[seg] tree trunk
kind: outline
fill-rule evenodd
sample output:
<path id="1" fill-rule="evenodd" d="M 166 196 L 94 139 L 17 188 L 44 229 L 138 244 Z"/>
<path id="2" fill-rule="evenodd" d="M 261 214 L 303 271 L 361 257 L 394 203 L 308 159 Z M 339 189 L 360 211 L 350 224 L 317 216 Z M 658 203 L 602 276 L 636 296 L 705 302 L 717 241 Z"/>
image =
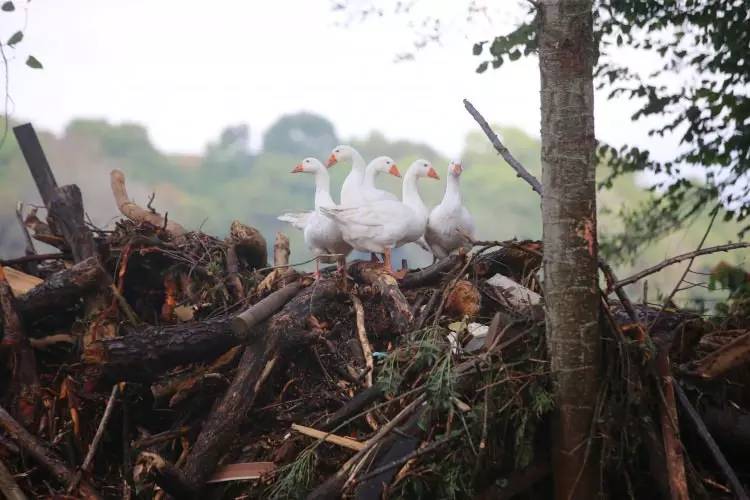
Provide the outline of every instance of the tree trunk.
<path id="1" fill-rule="evenodd" d="M 594 135 L 592 67 L 593 63 L 592 2 L 588 0 L 541 0 L 538 33 L 541 83 L 541 120 L 543 183 L 542 207 L 543 211 L 544 287 L 547 312 L 547 333 L 552 369 L 555 375 L 556 414 L 553 423 L 553 459 L 556 499 L 595 499 L 599 481 L 597 448 L 591 439 L 592 423 L 600 376 L 600 343 L 598 323 L 598 307 Z"/>

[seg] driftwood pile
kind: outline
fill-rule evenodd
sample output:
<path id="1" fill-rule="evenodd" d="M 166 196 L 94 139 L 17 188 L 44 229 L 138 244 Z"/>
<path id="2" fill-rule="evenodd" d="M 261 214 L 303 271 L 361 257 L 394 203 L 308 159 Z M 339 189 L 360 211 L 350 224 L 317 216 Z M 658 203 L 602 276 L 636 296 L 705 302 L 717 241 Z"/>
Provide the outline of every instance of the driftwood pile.
<path id="1" fill-rule="evenodd" d="M 128 200 L 123 173 L 112 172 L 112 192 L 124 217 L 111 232 L 86 225 L 80 193 L 75 185 L 58 187 L 30 125 L 14 130 L 48 211 L 45 222 L 32 213 L 25 221 L 35 237 L 60 249 L 59 254 L 32 254 L 0 265 L 3 370 L 0 374 L 0 491 L 9 498 L 341 498 L 547 498 L 551 495 L 548 416 L 554 411 L 539 275 L 543 250 L 537 241 L 478 242 L 471 254 L 451 256 L 397 281 L 374 262 L 351 262 L 345 276 L 327 268 L 318 282 L 290 267 L 288 239 L 278 233 L 270 264 L 262 234 L 236 221 L 225 240 L 192 231 Z M 632 304 L 606 264 L 602 265 L 608 288 L 602 291 L 601 327 L 605 364 L 598 416 L 586 445 L 601 451 L 602 488 L 613 498 L 745 498 L 742 486 L 750 477 L 750 400 L 750 318 L 725 318 L 721 323 L 669 307 Z"/>

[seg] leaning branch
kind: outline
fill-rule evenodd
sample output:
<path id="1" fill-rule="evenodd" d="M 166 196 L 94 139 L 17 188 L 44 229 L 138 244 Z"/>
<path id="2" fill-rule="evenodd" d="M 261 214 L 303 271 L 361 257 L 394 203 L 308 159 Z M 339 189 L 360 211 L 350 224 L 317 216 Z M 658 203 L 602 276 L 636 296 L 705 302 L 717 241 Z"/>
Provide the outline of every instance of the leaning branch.
<path id="1" fill-rule="evenodd" d="M 615 290 L 636 282 L 667 267 L 685 260 L 692 259 L 699 256 L 720 252 L 725 252 L 737 249 L 746 248 L 750 248 L 750 242 L 738 242 L 733 243 L 704 248 L 683 254 L 667 259 L 656 265 L 646 269 L 627 278 L 620 280 L 612 286 Z"/>
<path id="2" fill-rule="evenodd" d="M 111 186 L 112 192 L 119 210 L 127 218 L 135 222 L 147 222 L 159 228 L 164 228 L 166 232 L 170 234 L 174 237 L 182 237 L 186 232 L 183 226 L 173 221 L 169 221 L 164 217 L 157 213 L 143 208 L 129 199 L 125 184 L 125 177 L 122 171 L 115 169 L 110 173 Z"/>
<path id="3" fill-rule="evenodd" d="M 35 436 L 30 433 L 14 419 L 11 416 L 4 408 L 0 407 L 0 427 L 3 428 L 11 439 L 30 456 L 54 475 L 57 480 L 64 484 L 70 483 L 75 478 L 75 473 L 50 449 L 41 441 Z M 89 483 L 81 481 L 79 487 L 80 492 L 85 498 L 96 499 L 101 498 Z"/>
<path id="4" fill-rule="evenodd" d="M 463 102 L 466 109 L 480 126 L 496 150 L 516 172 L 518 176 L 527 182 L 532 188 L 536 192 L 541 196 L 542 194 L 542 186 L 539 180 L 530 173 L 510 152 L 503 144 L 498 137 L 489 124 L 484 118 L 468 100 L 464 98 Z"/>

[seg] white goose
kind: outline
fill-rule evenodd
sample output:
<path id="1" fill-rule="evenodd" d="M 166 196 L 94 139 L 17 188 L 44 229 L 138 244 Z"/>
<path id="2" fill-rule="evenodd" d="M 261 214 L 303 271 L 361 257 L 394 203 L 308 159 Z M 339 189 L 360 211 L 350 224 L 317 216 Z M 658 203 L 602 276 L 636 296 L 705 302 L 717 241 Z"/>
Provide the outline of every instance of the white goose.
<path id="1" fill-rule="evenodd" d="M 398 201 L 398 199 L 393 193 L 380 189 L 375 186 L 375 180 L 379 174 L 383 172 L 388 173 L 397 177 L 402 177 L 396 164 L 390 157 L 384 156 L 380 156 L 371 161 L 367 166 L 359 189 L 359 193 L 356 198 L 356 202 L 352 202 L 348 206 L 360 205 L 364 203 L 377 201 L 386 199 Z M 287 222 L 297 229 L 304 231 L 306 225 L 310 217 L 315 211 L 305 211 L 301 212 L 288 212 L 278 217 L 278 219 Z M 329 168 L 336 163 L 329 158 Z M 345 148 L 345 146 L 340 146 L 336 149 Z M 425 244 L 425 250 L 430 250 Z"/>
<path id="2" fill-rule="evenodd" d="M 389 156 L 381 156 L 374 159 L 367 165 L 361 188 L 362 200 L 359 204 L 363 202 L 368 203 L 383 200 L 387 200 L 398 201 L 398 197 L 391 192 L 380 189 L 375 186 L 375 181 L 378 175 L 382 172 L 386 172 L 397 177 L 401 177 L 400 173 L 396 164 Z"/>
<path id="3" fill-rule="evenodd" d="M 451 162 L 449 166 L 445 193 L 441 203 L 434 207 L 429 216 L 425 235 L 425 239 L 436 258 L 444 258 L 456 249 L 471 249 L 471 244 L 467 235 L 473 240 L 475 236 L 475 226 L 473 218 L 462 202 L 459 182 L 463 168 L 460 162 Z"/>
<path id="4" fill-rule="evenodd" d="M 352 147 L 347 145 L 340 145 L 332 150 L 327 162 L 329 168 L 338 162 L 352 160 L 352 168 L 342 184 L 340 200 L 341 204 L 345 206 L 350 206 L 360 204 L 362 199 L 361 187 L 365 176 L 366 167 L 366 163 L 364 159 L 358 151 Z"/>
<path id="5" fill-rule="evenodd" d="M 341 254 L 342 258 L 337 261 L 341 270 L 343 258 L 351 252 L 351 246 L 343 240 L 341 231 L 333 221 L 321 214 L 323 208 L 336 206 L 330 194 L 330 178 L 326 168 L 317 158 L 306 158 L 295 166 L 291 173 L 309 173 L 314 174 L 315 182 L 315 210 L 305 214 L 304 219 L 294 218 L 289 218 L 299 214 L 285 214 L 277 218 L 303 230 L 305 242 L 313 254 L 317 257 L 315 275 L 316 279 L 320 277 L 319 268 L 319 261 L 331 262 L 332 258 L 322 257 L 327 254 Z"/>
<path id="6" fill-rule="evenodd" d="M 384 267 L 392 274 L 391 257 L 391 249 L 416 241 L 424 234 L 428 216 L 428 211 L 421 198 L 417 184 L 418 178 L 425 177 L 439 179 L 437 173 L 427 160 L 420 159 L 411 164 L 404 177 L 402 191 L 402 201 L 382 200 L 357 206 L 322 207 L 319 211 L 336 222 L 341 230 L 344 240 L 356 250 L 360 251 L 384 254 Z"/>

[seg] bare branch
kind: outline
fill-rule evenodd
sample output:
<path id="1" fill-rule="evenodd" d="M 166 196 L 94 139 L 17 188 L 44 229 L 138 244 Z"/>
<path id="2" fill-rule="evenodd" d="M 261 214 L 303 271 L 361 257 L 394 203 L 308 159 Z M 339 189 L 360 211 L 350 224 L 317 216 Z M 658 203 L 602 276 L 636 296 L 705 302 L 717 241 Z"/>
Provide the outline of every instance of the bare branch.
<path id="1" fill-rule="evenodd" d="M 685 260 L 692 259 L 699 256 L 720 252 L 725 252 L 737 249 L 746 248 L 750 248 L 750 242 L 737 242 L 700 249 L 686 253 L 667 259 L 656 265 L 648 268 L 627 278 L 620 280 L 612 286 L 615 290 L 636 282 L 667 267 Z"/>
<path id="2" fill-rule="evenodd" d="M 484 118 L 468 100 L 464 98 L 463 102 L 466 109 L 480 126 L 496 150 L 516 172 L 518 176 L 527 182 L 535 192 L 542 196 L 542 186 L 539 180 L 530 173 L 510 152 L 503 144 L 497 135 L 492 129 L 489 124 Z"/>

